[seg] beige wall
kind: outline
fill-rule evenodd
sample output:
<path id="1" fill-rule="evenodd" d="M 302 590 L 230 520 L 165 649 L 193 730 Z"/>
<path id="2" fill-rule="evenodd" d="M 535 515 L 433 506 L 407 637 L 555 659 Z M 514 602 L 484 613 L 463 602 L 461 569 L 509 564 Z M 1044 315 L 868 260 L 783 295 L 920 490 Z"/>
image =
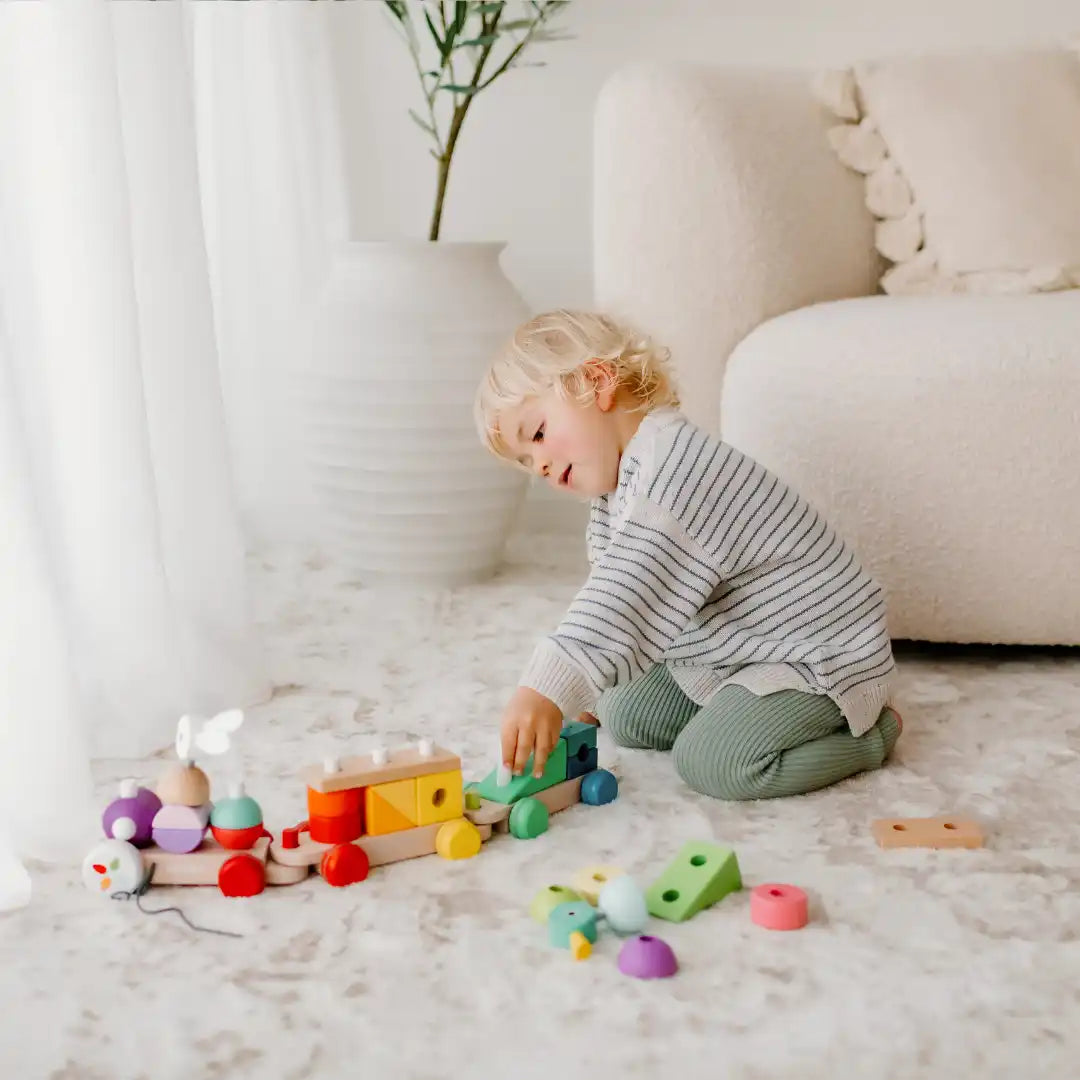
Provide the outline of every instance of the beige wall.
<path id="1" fill-rule="evenodd" d="M 593 101 L 607 74 L 623 63 L 641 58 L 688 59 L 698 62 L 806 66 L 838 64 L 865 56 L 923 49 L 1049 42 L 1080 32 L 1080 4 L 1072 0 L 731 0 L 573 0 L 561 19 L 576 39 L 542 46 L 533 53 L 549 66 L 513 71 L 476 101 L 456 156 L 443 231 L 446 239 L 501 239 L 509 243 L 503 265 L 533 308 L 591 302 L 591 130 Z M 403 44 L 388 25 L 381 1 L 334 4 L 335 58 L 343 94 L 353 227 L 356 237 L 425 236 L 434 190 L 434 166 L 421 133 L 405 113 L 418 100 L 416 79 Z M 529 508 L 538 521 L 561 520 L 562 501 L 550 505 L 546 500 Z"/>

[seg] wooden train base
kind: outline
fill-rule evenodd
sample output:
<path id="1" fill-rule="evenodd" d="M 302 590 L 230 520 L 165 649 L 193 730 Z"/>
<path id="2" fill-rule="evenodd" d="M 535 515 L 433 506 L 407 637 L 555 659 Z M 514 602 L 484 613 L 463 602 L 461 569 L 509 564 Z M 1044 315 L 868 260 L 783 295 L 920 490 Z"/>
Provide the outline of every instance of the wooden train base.
<path id="1" fill-rule="evenodd" d="M 236 782 L 226 798 L 211 803 L 209 777 L 186 756 L 189 743 L 178 734 L 179 761 L 167 769 L 153 792 L 128 779 L 102 816 L 105 837 L 84 859 L 84 882 L 95 891 L 115 890 L 121 880 L 133 889 L 150 872 L 155 885 L 217 885 L 225 896 L 252 896 L 269 886 L 295 884 L 314 871 L 335 887 L 363 881 L 372 867 L 437 853 L 448 860 L 475 857 L 495 830 L 530 840 L 547 830 L 549 816 L 580 802 L 598 806 L 617 797 L 618 782 L 610 772 L 597 768 L 596 727 L 575 721 L 564 727 L 539 776 L 528 767 L 517 777 L 504 777 L 500 768 L 473 784 L 464 785 L 460 757 L 427 739 L 391 750 L 382 748 L 340 759 L 332 756 L 299 772 L 306 785 L 307 818 L 275 836 L 264 827 L 261 806 Z"/>
<path id="2" fill-rule="evenodd" d="M 366 835 L 344 843 L 334 844 L 299 838 L 299 828 L 286 829 L 278 840 L 266 834 L 245 852 L 227 849 L 208 836 L 197 850 L 183 854 L 171 853 L 153 845 L 141 851 L 147 871 L 152 865 L 154 885 L 217 885 L 225 896 L 248 896 L 258 894 L 267 885 L 290 885 L 306 879 L 313 870 L 337 886 L 362 881 L 371 867 L 439 853 L 449 858 L 461 857 L 440 849 L 439 834 L 449 835 L 462 828 L 475 830 L 481 843 L 489 839 L 494 831 L 507 832 L 514 805 L 481 799 L 478 808 L 465 810 L 462 818 L 376 836 Z M 581 775 L 532 794 L 532 798 L 543 804 L 549 814 L 557 813 L 581 801 Z"/>

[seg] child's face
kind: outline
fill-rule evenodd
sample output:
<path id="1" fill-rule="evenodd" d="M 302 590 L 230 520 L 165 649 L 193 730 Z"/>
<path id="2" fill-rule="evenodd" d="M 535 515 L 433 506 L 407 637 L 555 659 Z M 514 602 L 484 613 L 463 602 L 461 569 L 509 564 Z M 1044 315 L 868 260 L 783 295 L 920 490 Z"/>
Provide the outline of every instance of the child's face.
<path id="1" fill-rule="evenodd" d="M 500 429 L 514 457 L 557 489 L 583 497 L 592 497 L 613 492 L 617 486 L 622 451 L 640 420 L 640 416 L 615 409 L 615 392 L 601 385 L 587 406 L 563 399 L 552 390 L 529 399 L 500 416 Z"/>

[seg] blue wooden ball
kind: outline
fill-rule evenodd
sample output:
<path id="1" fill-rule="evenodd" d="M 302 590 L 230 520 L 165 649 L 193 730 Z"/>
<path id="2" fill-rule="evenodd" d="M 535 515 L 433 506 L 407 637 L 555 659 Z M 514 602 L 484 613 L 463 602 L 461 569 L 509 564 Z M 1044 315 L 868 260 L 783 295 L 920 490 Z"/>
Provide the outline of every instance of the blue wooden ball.
<path id="1" fill-rule="evenodd" d="M 601 805 L 611 802 L 618 796 L 618 782 L 615 776 L 607 770 L 597 770 L 587 774 L 584 778 L 581 787 L 581 802 L 590 805 Z"/>

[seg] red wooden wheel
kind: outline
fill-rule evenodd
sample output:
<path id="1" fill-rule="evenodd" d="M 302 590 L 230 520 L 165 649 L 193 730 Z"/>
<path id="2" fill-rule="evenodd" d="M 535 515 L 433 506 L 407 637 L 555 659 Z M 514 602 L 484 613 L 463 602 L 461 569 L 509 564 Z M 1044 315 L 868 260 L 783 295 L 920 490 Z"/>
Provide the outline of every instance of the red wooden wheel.
<path id="1" fill-rule="evenodd" d="M 221 866 L 218 876 L 218 886 L 223 895 L 231 897 L 244 897 L 257 895 L 263 891 L 265 884 L 265 872 L 263 864 L 256 858 L 248 854 L 238 854 L 226 860 Z"/>
<path id="2" fill-rule="evenodd" d="M 324 854 L 320 866 L 320 871 L 325 880 L 332 886 L 341 887 L 362 881 L 366 878 L 369 870 L 369 859 L 363 848 L 351 843 L 343 843 L 335 846 Z"/>

